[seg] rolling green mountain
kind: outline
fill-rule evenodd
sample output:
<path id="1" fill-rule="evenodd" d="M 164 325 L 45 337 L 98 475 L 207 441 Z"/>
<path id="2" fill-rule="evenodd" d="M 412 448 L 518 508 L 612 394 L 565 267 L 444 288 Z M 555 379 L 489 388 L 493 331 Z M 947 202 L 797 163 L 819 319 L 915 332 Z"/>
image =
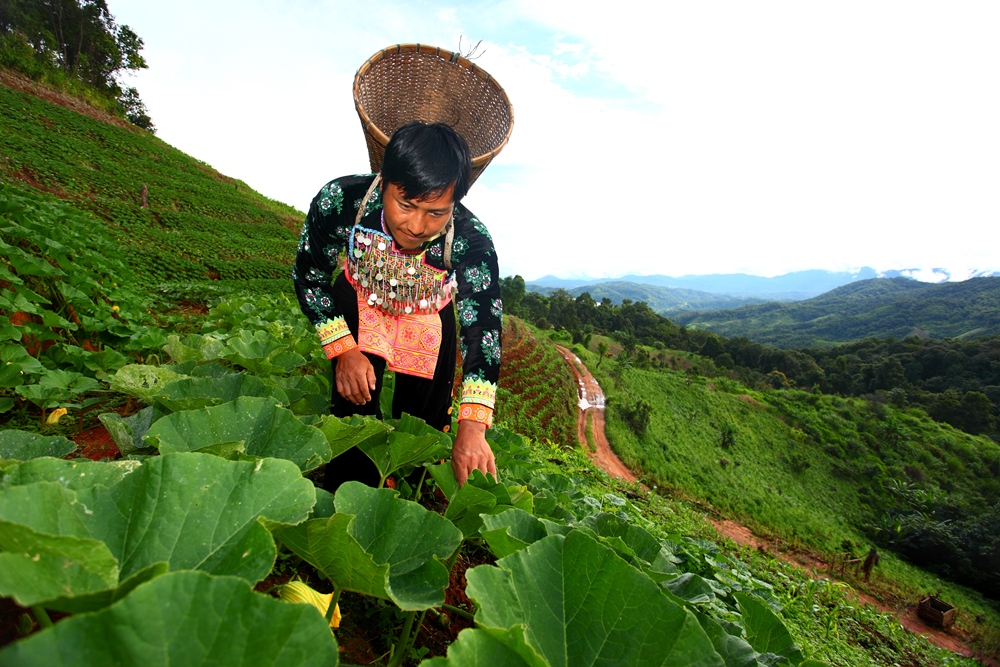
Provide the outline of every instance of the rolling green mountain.
<path id="1" fill-rule="evenodd" d="M 732 309 L 749 304 L 762 304 L 767 302 L 763 299 L 750 297 L 711 293 L 703 291 L 665 287 L 626 281 L 609 281 L 572 288 L 567 291 L 572 295 L 577 296 L 588 292 L 597 302 L 607 297 L 612 303 L 620 304 L 626 299 L 636 302 L 646 302 L 654 311 L 670 317 L 673 313 L 706 310 Z M 529 285 L 533 291 L 549 295 L 562 288 L 554 287 L 540 287 Z"/>
<path id="2" fill-rule="evenodd" d="M 980 277 L 957 283 L 927 284 L 904 278 L 872 279 L 849 284 L 817 297 L 799 302 L 750 305 L 730 310 L 673 315 L 672 319 L 678 324 L 708 330 L 729 337 L 744 336 L 758 342 L 783 348 L 824 347 L 871 337 L 901 339 L 911 335 L 935 338 L 977 337 L 1000 334 L 1000 277 Z"/>

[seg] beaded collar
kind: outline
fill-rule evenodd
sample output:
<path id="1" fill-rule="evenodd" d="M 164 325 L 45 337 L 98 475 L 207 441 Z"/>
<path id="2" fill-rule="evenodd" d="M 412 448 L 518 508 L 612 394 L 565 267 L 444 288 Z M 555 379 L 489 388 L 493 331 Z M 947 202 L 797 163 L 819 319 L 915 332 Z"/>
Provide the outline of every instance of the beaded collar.
<path id="1" fill-rule="evenodd" d="M 393 316 L 415 314 L 435 314 L 449 303 L 457 289 L 457 280 L 455 274 L 430 266 L 424 261 L 425 251 L 409 253 L 398 249 L 390 234 L 356 225 L 350 234 L 345 270 L 348 280 L 356 290 L 360 301 L 366 297 L 368 305 Z"/>

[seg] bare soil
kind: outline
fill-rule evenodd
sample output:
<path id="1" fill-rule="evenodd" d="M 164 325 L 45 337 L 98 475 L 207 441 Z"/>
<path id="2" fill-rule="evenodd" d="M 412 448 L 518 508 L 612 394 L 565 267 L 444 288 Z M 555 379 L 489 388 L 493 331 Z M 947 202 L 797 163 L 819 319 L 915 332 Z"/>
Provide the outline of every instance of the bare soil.
<path id="1" fill-rule="evenodd" d="M 580 443 L 599 467 L 612 476 L 632 481 L 637 481 L 636 475 L 622 463 L 610 448 L 604 429 L 604 395 L 593 376 L 576 355 L 566 348 L 556 345 L 557 349 L 570 366 L 580 385 L 580 410 L 578 422 L 578 437 Z M 880 611 L 894 614 L 908 631 L 925 637 L 935 645 L 970 658 L 975 658 L 987 666 L 996 667 L 999 663 L 991 658 L 976 655 L 969 645 L 967 634 L 954 627 L 943 629 L 928 625 L 918 617 L 916 604 L 888 605 L 862 592 L 852 589 L 859 603 L 876 607 Z M 780 549 L 780 544 L 756 535 L 747 527 L 727 519 L 710 520 L 719 535 L 740 545 L 767 552 L 818 579 L 822 578 L 835 579 L 833 567 L 815 554 L 804 552 L 791 552 Z M 586 432 L 587 421 L 590 423 L 596 451 L 591 451 Z M 740 396 L 742 400 L 754 404 L 754 398 Z"/>
<path id="2" fill-rule="evenodd" d="M 605 433 L 605 400 L 604 395 L 597 381 L 576 355 L 566 348 L 556 345 L 557 349 L 570 366 L 579 384 L 580 410 L 578 417 L 578 434 L 580 443 L 598 466 L 612 476 L 632 482 L 637 481 L 637 477 L 616 455 L 611 448 Z M 588 421 L 590 423 L 592 436 L 594 440 L 594 451 L 590 449 L 586 433 Z"/>

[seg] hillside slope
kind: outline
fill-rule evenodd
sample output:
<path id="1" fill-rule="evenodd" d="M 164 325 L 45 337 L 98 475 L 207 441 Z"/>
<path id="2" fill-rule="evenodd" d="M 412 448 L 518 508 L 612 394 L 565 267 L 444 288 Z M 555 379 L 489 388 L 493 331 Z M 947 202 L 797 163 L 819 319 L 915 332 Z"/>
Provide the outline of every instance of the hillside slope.
<path id="1" fill-rule="evenodd" d="M 843 286 L 813 299 L 792 303 L 772 303 L 746 306 L 732 310 L 673 315 L 672 319 L 679 324 L 709 330 L 727 337 L 745 336 L 757 342 L 784 348 L 826 346 L 872 337 L 900 339 L 910 335 L 938 338 L 997 335 L 1000 331 L 1000 277 L 980 277 L 957 283 L 929 284 L 902 278 L 864 280 Z"/>
<path id="2" fill-rule="evenodd" d="M 143 131 L 106 123 L 0 84 L 0 181 L 25 189 L 44 192 L 102 220 L 123 247 L 141 282 L 150 285 L 175 280 L 187 281 L 277 279 L 287 283 L 303 215 L 292 208 L 261 196 L 240 181 L 227 177 Z M 148 207 L 143 206 L 143 186 L 148 191 Z"/>

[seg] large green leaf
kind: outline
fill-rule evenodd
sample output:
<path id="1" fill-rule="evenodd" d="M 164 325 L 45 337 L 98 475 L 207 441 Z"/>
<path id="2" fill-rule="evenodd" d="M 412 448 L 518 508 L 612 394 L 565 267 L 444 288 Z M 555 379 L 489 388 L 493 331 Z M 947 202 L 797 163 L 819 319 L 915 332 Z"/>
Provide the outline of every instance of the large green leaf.
<path id="1" fill-rule="evenodd" d="M 164 453 L 199 450 L 212 445 L 243 441 L 245 453 L 252 456 L 281 458 L 292 461 L 303 471 L 309 471 L 330 460 L 330 448 L 323 433 L 313 427 L 301 423 L 292 412 L 275 404 L 274 399 L 244 396 L 225 404 L 200 410 L 193 410 L 174 413 L 155 422 L 146 433 L 144 440 Z"/>
<path id="2" fill-rule="evenodd" d="M 77 445 L 63 436 L 44 436 L 37 433 L 12 429 L 0 430 L 0 459 L 27 460 L 44 456 L 55 457 L 62 457 L 76 450 Z"/>
<path id="3" fill-rule="evenodd" d="M 232 401 L 241 396 L 247 396 L 277 398 L 276 402 L 282 402 L 285 398 L 277 388 L 268 388 L 261 379 L 245 373 L 232 373 L 220 378 L 204 377 L 189 377 L 178 380 L 165 386 L 152 396 L 153 400 L 164 406 L 171 411 L 195 410 L 219 405 Z"/>
<path id="4" fill-rule="evenodd" d="M 360 441 L 357 446 L 374 462 L 383 480 L 394 473 L 407 467 L 415 466 L 449 456 L 450 447 L 444 443 L 451 443 L 447 435 L 428 426 L 421 420 L 407 416 L 400 420 L 387 422 L 394 428 L 384 437 L 373 437 Z"/>
<path id="5" fill-rule="evenodd" d="M 332 415 L 328 415 L 323 418 L 318 427 L 326 438 L 332 453 L 332 457 L 336 457 L 350 449 L 368 440 L 379 440 L 384 443 L 387 439 L 390 427 L 383 422 L 375 419 L 368 419 L 356 416 L 347 418 L 338 418 Z"/>
<path id="6" fill-rule="evenodd" d="M 475 618 L 479 626 L 503 629 L 524 625 L 526 642 L 553 667 L 582 667 L 592 665 L 623 664 L 639 666 L 688 665 L 723 667 L 723 662 L 693 614 L 669 600 L 645 574 L 627 564 L 614 551 L 580 530 L 573 530 L 567 536 L 551 535 L 508 557 L 499 560 L 496 567 L 480 566 L 467 571 L 468 595 L 481 607 Z"/>
<path id="7" fill-rule="evenodd" d="M 112 486 L 94 485 L 75 491 L 57 482 L 40 482 L 0 489 L 0 569 L 19 573 L 0 586 L 0 595 L 14 597 L 23 604 L 42 603 L 57 610 L 76 611 L 103 607 L 115 598 L 115 587 L 163 562 L 172 570 L 197 569 L 212 573 L 235 575 L 254 583 L 269 574 L 276 554 L 274 541 L 263 522 L 288 525 L 305 520 L 315 502 L 314 487 L 291 462 L 268 458 L 255 463 L 233 462 L 209 455 L 186 453 L 151 458 Z M 90 542 L 98 542 L 117 560 L 118 582 L 101 587 L 91 574 L 103 570 L 104 552 Z M 56 599 L 37 584 L 56 580 L 65 585 Z M 81 545 L 94 547 L 87 553 Z"/>
<path id="8" fill-rule="evenodd" d="M 449 558 L 462 542 L 462 533 L 447 520 L 415 503 L 399 499 L 395 490 L 371 488 L 356 482 L 347 482 L 340 487 L 335 496 L 336 514 L 328 518 L 311 520 L 278 532 L 277 537 L 294 552 L 326 575 L 340 588 L 391 600 L 404 610 L 419 610 L 442 605 L 450 574 L 441 562 Z"/>
<path id="9" fill-rule="evenodd" d="M 802 653 L 794 643 L 790 634 L 780 619 L 766 604 L 757 598 L 748 594 L 738 592 L 733 595 L 738 601 L 742 614 L 748 641 L 753 648 L 760 653 L 772 653 L 784 656 L 794 665 L 798 665 L 803 659 Z"/>
<path id="10" fill-rule="evenodd" d="M 525 487 L 507 486 L 496 481 L 492 475 L 488 476 L 475 469 L 467 480 L 466 484 L 454 491 L 445 514 L 463 533 L 467 539 L 475 535 L 483 526 L 483 514 L 498 514 L 512 507 L 531 512 L 534 499 Z M 457 488 L 457 481 L 452 484 L 454 473 L 451 465 L 445 464 L 441 466 L 434 466 L 432 473 L 438 484 L 451 489 Z"/>
<path id="11" fill-rule="evenodd" d="M 584 518 L 576 525 L 586 527 L 592 530 L 599 536 L 606 539 L 627 560 L 644 570 L 654 581 L 661 581 L 670 577 L 677 571 L 676 564 L 681 561 L 656 538 L 643 528 L 632 524 L 613 514 L 601 513 Z"/>
<path id="12" fill-rule="evenodd" d="M 286 345 L 278 341 L 269 333 L 261 330 L 251 331 L 244 329 L 227 341 L 226 358 L 260 375 L 277 374 L 286 374 L 305 364 L 306 360 L 303 356 L 289 350 Z"/>
<path id="13" fill-rule="evenodd" d="M 117 371 L 110 384 L 113 391 L 127 394 L 140 399 L 147 403 L 151 403 L 154 395 L 165 386 L 185 377 L 168 369 L 155 366 L 133 364 L 124 366 Z"/>
<path id="14" fill-rule="evenodd" d="M 153 422 L 163 416 L 164 412 L 162 408 L 154 405 L 143 409 L 128 417 L 122 417 L 117 413 L 103 413 L 98 417 L 114 441 L 123 456 L 139 453 L 153 453 L 154 449 L 146 444 L 143 438 Z"/>
<path id="15" fill-rule="evenodd" d="M 169 335 L 167 344 L 163 346 L 163 350 L 168 353 L 174 363 L 183 363 L 187 361 L 207 361 L 222 358 L 225 353 L 225 343 L 214 336 L 190 335 L 181 340 L 179 335 Z"/>
<path id="16" fill-rule="evenodd" d="M 523 632 L 519 627 L 507 630 L 493 629 L 476 629 L 470 628 L 462 631 L 455 642 L 449 645 L 446 657 L 433 658 L 420 663 L 420 667 L 548 667 L 547 663 L 525 643 Z"/>
<path id="17" fill-rule="evenodd" d="M 703 613 L 695 612 L 698 621 L 712 642 L 716 651 L 724 661 L 726 667 L 758 667 L 757 654 L 753 649 L 744 639 L 730 634 L 716 621 Z"/>
<path id="18" fill-rule="evenodd" d="M 231 577 L 214 577 L 198 572 L 176 572 L 161 576 L 137 588 L 114 605 L 97 612 L 75 616 L 4 649 L 0 654 L 0 663 L 6 666 L 99 667 L 140 665 L 147 667 L 182 665 L 186 667 L 271 666 L 334 667 L 339 659 L 336 642 L 326 622 L 312 605 L 287 603 L 253 592 L 244 581 Z"/>
<path id="19" fill-rule="evenodd" d="M 141 464 L 137 461 L 126 460 L 107 462 L 97 462 L 86 459 L 65 460 L 48 457 L 44 457 L 31 460 L 9 467 L 0 473 L 0 489 L 15 486 L 23 486 L 43 481 L 56 482 L 69 489 L 78 490 L 97 485 L 110 486 L 116 484 L 128 474 L 136 470 Z"/>
<path id="20" fill-rule="evenodd" d="M 483 517 L 484 525 L 482 536 L 486 541 L 491 551 L 499 558 L 507 557 L 550 535 L 545 525 L 538 519 L 529 513 L 519 509 L 512 508 L 496 515 Z"/>
<path id="21" fill-rule="evenodd" d="M 0 346 L 0 363 L 4 366 L 15 366 L 21 371 L 27 374 L 39 374 L 45 369 L 40 362 L 29 354 L 23 345 L 15 344 L 7 344 Z"/>

